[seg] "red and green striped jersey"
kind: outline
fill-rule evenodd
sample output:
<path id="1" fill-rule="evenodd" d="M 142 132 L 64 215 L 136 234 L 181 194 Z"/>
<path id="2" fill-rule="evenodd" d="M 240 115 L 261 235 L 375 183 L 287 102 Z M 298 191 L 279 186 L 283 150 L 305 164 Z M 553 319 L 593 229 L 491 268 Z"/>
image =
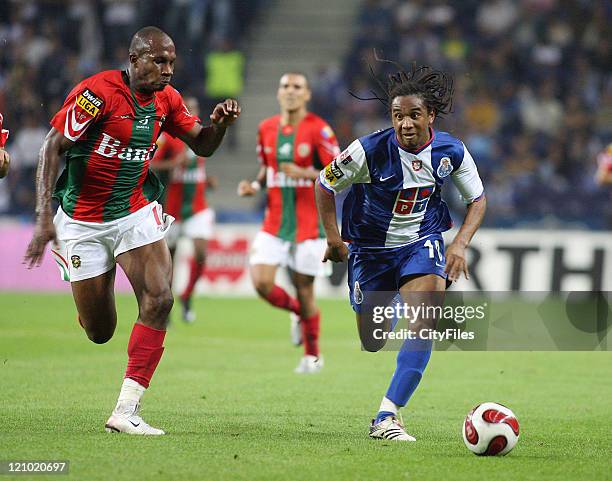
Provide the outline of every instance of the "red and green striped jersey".
<path id="1" fill-rule="evenodd" d="M 197 119 L 188 112 L 179 93 L 170 85 L 148 97 L 130 90 L 125 73 L 116 70 L 102 72 L 86 79 L 77 85 L 69 94 L 62 108 L 51 120 L 51 125 L 74 143 L 66 153 L 66 166 L 57 182 L 53 195 L 67 215 L 77 220 L 92 222 L 108 222 L 128 215 L 160 197 L 164 187 L 149 167 L 159 134 L 164 130 L 177 137 L 192 129 Z"/>
<path id="2" fill-rule="evenodd" d="M 324 231 L 319 221 L 315 202 L 314 181 L 307 179 L 293 179 L 285 175 L 278 167 L 284 162 L 292 162 L 301 167 L 313 167 L 321 169 L 331 162 L 340 152 L 334 132 L 324 120 L 310 112 L 296 127 L 289 125 L 281 126 L 281 116 L 277 115 L 262 121 L 259 127 L 257 151 L 261 164 L 266 167 L 267 207 L 262 230 L 285 240 L 296 242 L 324 237 Z"/>
<path id="3" fill-rule="evenodd" d="M 172 169 L 166 191 L 166 197 L 164 203 L 164 211 L 179 220 L 185 220 L 206 209 L 207 205 L 205 193 L 206 189 L 206 181 L 205 158 L 196 155 L 179 139 L 163 133 L 157 142 L 159 147 L 153 160 L 154 167 L 156 161 L 174 161 L 177 165 Z"/>

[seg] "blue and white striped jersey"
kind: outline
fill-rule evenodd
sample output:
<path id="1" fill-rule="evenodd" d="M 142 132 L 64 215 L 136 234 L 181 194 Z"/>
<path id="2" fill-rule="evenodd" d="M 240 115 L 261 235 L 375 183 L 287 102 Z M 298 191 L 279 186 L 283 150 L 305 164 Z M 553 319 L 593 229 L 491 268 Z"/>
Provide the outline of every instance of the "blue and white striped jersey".
<path id="1" fill-rule="evenodd" d="M 483 195 L 483 185 L 472 157 L 463 143 L 448 133 L 431 131 L 431 140 L 416 152 L 407 151 L 398 143 L 393 127 L 359 138 L 353 142 L 320 173 L 320 182 L 323 187 L 335 194 L 351 187 L 344 204 L 342 219 L 342 238 L 356 246 L 375 248 L 391 248 L 409 244 L 431 234 L 445 231 L 453 226 L 446 203 L 441 198 L 441 189 L 446 178 L 451 178 L 468 205 Z"/>

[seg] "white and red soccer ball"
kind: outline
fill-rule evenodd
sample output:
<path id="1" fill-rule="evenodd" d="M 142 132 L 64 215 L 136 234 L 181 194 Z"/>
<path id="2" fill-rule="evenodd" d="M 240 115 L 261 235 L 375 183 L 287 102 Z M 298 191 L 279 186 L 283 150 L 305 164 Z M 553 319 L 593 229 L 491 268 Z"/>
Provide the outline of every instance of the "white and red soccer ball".
<path id="1" fill-rule="evenodd" d="M 487 402 L 478 405 L 468 413 L 464 422 L 462 432 L 465 445 L 471 451 L 476 454 L 485 456 L 504 455 L 511 451 L 517 443 L 519 435 L 519 423 L 513 412 L 507 407 L 497 403 Z"/>

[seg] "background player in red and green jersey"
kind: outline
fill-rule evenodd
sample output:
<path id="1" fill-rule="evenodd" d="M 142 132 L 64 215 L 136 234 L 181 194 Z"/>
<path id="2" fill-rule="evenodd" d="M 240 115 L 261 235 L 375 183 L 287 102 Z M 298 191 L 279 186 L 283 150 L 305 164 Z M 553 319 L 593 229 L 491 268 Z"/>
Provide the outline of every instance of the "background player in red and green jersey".
<path id="1" fill-rule="evenodd" d="M 319 350 L 320 313 L 314 300 L 314 279 L 317 274 L 327 274 L 325 265 L 321 262 L 325 249 L 324 232 L 318 218 L 314 193 L 314 183 L 320 172 L 340 151 L 333 131 L 325 121 L 306 109 L 311 96 L 306 75 L 290 71 L 281 77 L 277 94 L 281 113 L 262 121 L 259 127 L 257 149 L 261 166 L 256 181 L 241 180 L 237 193 L 242 196 L 254 195 L 263 185 L 267 188 L 267 209 L 262 229 L 254 240 L 250 260 L 252 281 L 259 295 L 273 305 L 290 311 L 293 315 L 292 322 L 294 343 L 299 344 L 303 340 L 305 353 L 295 372 L 300 373 L 316 373 L 324 366 Z M 297 291 L 297 300 L 275 283 L 275 277 L 278 266 L 288 266 L 292 272 L 292 279 Z"/>
<path id="2" fill-rule="evenodd" d="M 207 243 L 212 236 L 215 213 L 208 205 L 206 198 L 206 189 L 215 187 L 217 181 L 215 176 L 207 176 L 204 157 L 195 155 L 181 139 L 173 137 L 163 132 L 158 141 L 158 149 L 153 160 L 153 166 L 156 171 L 166 171 L 170 174 L 163 204 L 165 212 L 173 216 L 175 220 L 166 237 L 173 260 L 179 237 L 184 236 L 192 240 L 193 246 L 193 257 L 190 262 L 190 271 L 187 285 L 180 297 L 182 308 L 182 317 L 185 322 L 194 322 L 196 313 L 191 309 L 191 298 L 196 284 L 203 272 L 205 266 Z M 199 105 L 196 97 L 185 97 L 185 105 L 193 116 L 199 117 Z"/>
<path id="3" fill-rule="evenodd" d="M 604 185 L 612 185 L 612 143 L 609 143 L 603 151 L 599 153 L 597 157 L 597 161 L 598 165 L 596 175 L 596 180 L 599 184 Z"/>
<path id="4" fill-rule="evenodd" d="M 9 134 L 9 130 L 3 129 L 3 117 L 0 113 L 0 178 L 5 177 L 8 173 L 9 168 L 10 164 L 10 157 L 8 153 L 4 148 L 7 139 Z"/>
<path id="5" fill-rule="evenodd" d="M 129 47 L 129 68 L 125 71 L 106 71 L 85 79 L 70 92 L 62 108 L 51 121 L 52 126 L 42 146 L 36 181 L 37 187 L 36 226 L 24 260 L 30 268 L 41 263 L 47 242 L 53 241 L 53 253 L 65 279 L 70 281 L 80 323 L 91 340 L 98 344 L 106 343 L 113 335 L 116 325 L 114 286 L 116 262 L 124 269 L 137 297 L 139 313 L 128 344 L 128 364 L 117 404 L 105 427 L 107 431 L 146 435 L 165 434 L 162 430 L 151 427 L 138 415 L 141 398 L 161 358 L 168 316 L 173 303 L 171 288 L 171 259 L 164 235 L 172 221 L 157 202 L 163 188 L 148 166 L 158 137 L 163 130 L 184 140 L 198 155 L 210 156 L 220 144 L 227 128 L 241 114 L 236 100 L 228 100 L 217 105 L 210 116 L 211 126 L 203 127 L 186 109 L 180 95 L 170 84 L 176 56 L 174 44 L 170 37 L 156 27 L 145 27 L 135 34 Z M 66 153 L 66 167 L 57 182 L 53 196 L 61 205 L 53 218 L 51 197 L 62 153 Z"/>

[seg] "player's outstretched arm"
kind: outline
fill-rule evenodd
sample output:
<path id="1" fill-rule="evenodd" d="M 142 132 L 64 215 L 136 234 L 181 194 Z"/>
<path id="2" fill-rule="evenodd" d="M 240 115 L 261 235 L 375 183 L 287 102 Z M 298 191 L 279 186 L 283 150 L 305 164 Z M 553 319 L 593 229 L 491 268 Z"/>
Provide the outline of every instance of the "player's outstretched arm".
<path id="1" fill-rule="evenodd" d="M 197 155 L 207 157 L 211 156 L 220 145 L 225 134 L 227 127 L 233 123 L 240 115 L 241 109 L 236 100 L 230 99 L 226 99 L 225 101 L 216 105 L 210 116 L 212 125 L 204 127 L 197 123 L 189 132 L 180 137 Z"/>
<path id="2" fill-rule="evenodd" d="M 481 224 L 485 214 L 486 208 L 486 198 L 483 193 L 481 197 L 467 206 L 467 212 L 464 221 L 454 239 L 446 250 L 446 266 L 445 271 L 448 275 L 449 280 L 453 281 L 457 281 L 461 273 L 465 274 L 466 279 L 469 279 L 465 252 L 468 245 L 477 230 Z"/>
<path id="3" fill-rule="evenodd" d="M 348 249 L 342 240 L 337 224 L 335 198 L 334 194 L 322 187 L 318 178 L 315 187 L 315 194 L 317 207 L 325 232 L 327 240 L 327 247 L 324 255 L 323 262 L 330 260 L 334 262 L 343 262 L 347 260 L 348 256 Z"/>
<path id="4" fill-rule="evenodd" d="M 52 201 L 52 194 L 59 167 L 60 157 L 74 143 L 53 127 L 47 135 L 39 154 L 39 162 L 36 175 L 36 222 L 33 236 L 28 246 L 23 262 L 30 268 L 40 265 L 47 242 L 56 240 L 55 228 L 53 224 Z"/>

